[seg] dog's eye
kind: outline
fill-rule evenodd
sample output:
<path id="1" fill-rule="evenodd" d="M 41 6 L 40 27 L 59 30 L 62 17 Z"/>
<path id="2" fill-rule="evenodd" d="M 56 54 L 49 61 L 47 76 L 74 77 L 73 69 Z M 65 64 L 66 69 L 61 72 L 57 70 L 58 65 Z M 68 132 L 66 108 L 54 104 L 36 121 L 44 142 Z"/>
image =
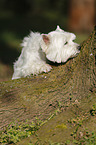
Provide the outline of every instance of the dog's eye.
<path id="1" fill-rule="evenodd" d="M 64 45 L 68 44 L 68 43 L 67 41 Z"/>

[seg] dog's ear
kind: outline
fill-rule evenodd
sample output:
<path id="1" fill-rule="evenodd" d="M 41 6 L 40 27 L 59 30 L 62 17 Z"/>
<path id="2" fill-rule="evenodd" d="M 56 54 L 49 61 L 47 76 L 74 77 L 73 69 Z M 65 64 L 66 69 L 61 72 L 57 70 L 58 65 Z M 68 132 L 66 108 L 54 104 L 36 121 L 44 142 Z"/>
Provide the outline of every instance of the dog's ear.
<path id="1" fill-rule="evenodd" d="M 42 34 L 43 41 L 44 41 L 47 46 L 50 42 L 50 39 L 47 34 Z"/>
<path id="2" fill-rule="evenodd" d="M 58 32 L 64 32 L 64 30 L 62 30 L 59 26 L 58 24 L 56 30 Z"/>

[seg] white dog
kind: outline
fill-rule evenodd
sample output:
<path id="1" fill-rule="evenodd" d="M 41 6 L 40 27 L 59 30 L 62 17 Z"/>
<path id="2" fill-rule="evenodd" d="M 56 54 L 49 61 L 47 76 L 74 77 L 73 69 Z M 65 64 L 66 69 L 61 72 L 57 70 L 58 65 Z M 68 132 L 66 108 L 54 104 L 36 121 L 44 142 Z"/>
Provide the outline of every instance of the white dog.
<path id="1" fill-rule="evenodd" d="M 27 37 L 25 37 L 22 44 L 23 48 L 20 56 L 16 62 L 14 64 L 14 73 L 12 79 L 17 79 L 23 77 L 25 77 L 32 74 L 34 75 L 38 74 L 42 72 L 47 72 L 51 70 L 52 69 L 50 65 L 48 64 L 47 63 L 46 58 L 51 61 L 53 62 L 62 63 L 60 62 L 65 62 L 70 58 L 77 56 L 77 55 L 80 51 L 80 47 L 78 44 L 73 42 L 73 40 L 77 37 L 72 33 L 66 32 L 63 30 L 58 26 L 57 25 L 57 29 L 47 34 L 33 33 L 32 31 L 31 34 Z"/>

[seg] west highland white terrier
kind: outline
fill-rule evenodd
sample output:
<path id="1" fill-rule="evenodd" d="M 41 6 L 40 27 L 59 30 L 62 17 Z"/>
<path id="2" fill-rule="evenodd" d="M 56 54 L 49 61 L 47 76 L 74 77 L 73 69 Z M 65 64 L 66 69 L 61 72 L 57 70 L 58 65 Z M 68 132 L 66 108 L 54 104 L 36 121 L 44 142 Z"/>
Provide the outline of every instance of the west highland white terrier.
<path id="1" fill-rule="evenodd" d="M 14 71 L 12 79 L 17 79 L 23 77 L 25 77 L 31 75 L 31 74 L 36 75 L 43 72 L 47 72 L 51 70 L 52 68 L 48 63 L 47 59 L 53 62 L 62 63 L 60 62 L 65 62 L 70 58 L 76 57 L 79 52 L 80 52 L 80 48 L 79 44 L 73 42 L 73 40 L 77 37 L 72 33 L 66 32 L 63 30 L 58 26 L 57 25 L 57 29 L 47 34 L 43 34 L 31 32 L 29 36 L 24 38 L 23 43 L 21 44 L 23 47 L 21 54 L 18 59 L 14 64 Z"/>

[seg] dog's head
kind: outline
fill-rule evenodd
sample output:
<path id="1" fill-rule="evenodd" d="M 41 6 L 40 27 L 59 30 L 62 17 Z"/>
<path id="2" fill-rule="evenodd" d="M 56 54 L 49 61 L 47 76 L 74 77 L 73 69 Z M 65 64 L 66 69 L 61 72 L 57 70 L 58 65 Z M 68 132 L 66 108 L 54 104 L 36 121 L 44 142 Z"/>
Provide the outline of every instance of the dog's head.
<path id="1" fill-rule="evenodd" d="M 47 34 L 42 34 L 42 38 L 43 38 L 41 42 L 41 47 L 43 51 L 44 52 L 45 52 L 47 59 L 49 59 L 51 61 L 59 63 L 64 62 L 65 62 L 70 58 L 77 56 L 77 55 L 80 51 L 80 45 L 72 41 L 77 37 L 72 33 L 66 32 L 64 30 L 60 29 L 60 28 L 58 25 L 56 30 L 51 32 Z"/>

